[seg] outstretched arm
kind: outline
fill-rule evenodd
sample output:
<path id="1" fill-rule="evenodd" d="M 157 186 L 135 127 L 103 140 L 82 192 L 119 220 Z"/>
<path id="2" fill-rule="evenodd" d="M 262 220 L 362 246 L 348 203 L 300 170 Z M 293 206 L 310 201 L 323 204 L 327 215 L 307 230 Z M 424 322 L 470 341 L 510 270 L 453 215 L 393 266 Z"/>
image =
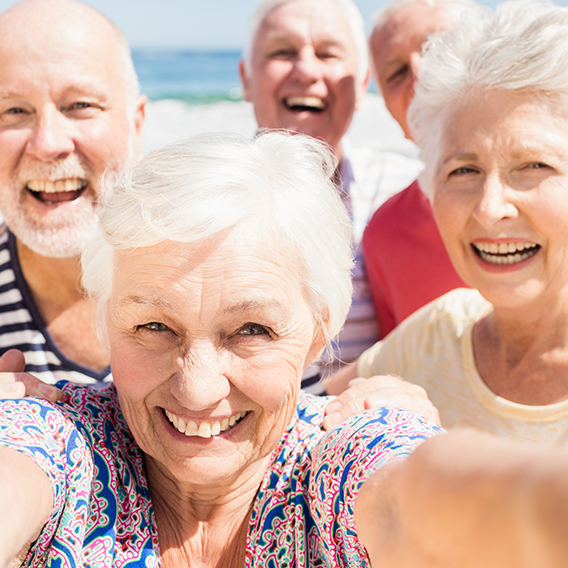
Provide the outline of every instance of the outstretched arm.
<path id="1" fill-rule="evenodd" d="M 568 454 L 564 451 L 526 447 L 473 431 L 458 431 L 428 440 L 407 458 L 388 465 L 374 474 L 362 487 L 356 502 L 355 517 L 360 537 L 366 548 L 374 568 L 455 568 L 560 568 L 568 565 Z"/>
<path id="2" fill-rule="evenodd" d="M 48 478 L 42 470 L 28 457 L 14 450 L 6 448 L 0 448 L 0 568 L 5 568 L 20 564 L 31 542 L 37 538 L 42 528 L 49 519 L 53 505 L 52 489 Z M 20 559 L 16 564 L 15 559 Z"/>

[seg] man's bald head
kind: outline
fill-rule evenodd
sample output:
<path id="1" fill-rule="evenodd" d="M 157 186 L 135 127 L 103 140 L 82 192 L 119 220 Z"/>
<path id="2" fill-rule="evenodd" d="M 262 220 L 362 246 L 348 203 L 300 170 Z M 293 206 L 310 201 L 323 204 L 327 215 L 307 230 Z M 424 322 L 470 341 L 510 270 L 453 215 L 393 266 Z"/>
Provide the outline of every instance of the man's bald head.
<path id="1" fill-rule="evenodd" d="M 69 57 L 63 38 L 73 37 L 84 45 L 93 45 L 93 58 L 100 57 L 102 49 L 113 59 L 118 59 L 122 65 L 121 73 L 124 80 L 124 88 L 129 105 L 133 108 L 140 93 L 140 87 L 133 63 L 129 46 L 123 34 L 113 22 L 95 9 L 74 0 L 23 0 L 0 13 L 0 35 L 2 39 L 0 50 L 5 46 L 10 49 L 19 48 L 24 45 L 31 51 L 43 52 L 47 49 L 62 50 L 61 57 Z"/>
<path id="2" fill-rule="evenodd" d="M 101 201 L 103 175 L 108 186 L 141 155 L 141 136 L 145 98 L 138 95 L 139 87 L 127 43 L 117 28 L 97 11 L 73 0 L 25 0 L 0 14 L 0 172 L 0 208 L 8 225 L 20 243 L 43 257 L 76 257 L 96 228 Z"/>

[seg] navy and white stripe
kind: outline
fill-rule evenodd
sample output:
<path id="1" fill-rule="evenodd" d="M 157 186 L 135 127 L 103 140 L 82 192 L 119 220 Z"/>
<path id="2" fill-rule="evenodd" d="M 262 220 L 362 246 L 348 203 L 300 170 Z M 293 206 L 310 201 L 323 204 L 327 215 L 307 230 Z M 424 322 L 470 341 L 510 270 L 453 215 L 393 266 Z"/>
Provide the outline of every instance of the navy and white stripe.
<path id="1" fill-rule="evenodd" d="M 15 238 L 7 229 L 0 236 L 0 355 L 12 348 L 20 349 L 24 354 L 26 362 L 26 371 L 35 375 L 45 382 L 54 383 L 60 380 L 66 380 L 81 384 L 88 384 L 102 386 L 112 380 L 109 369 L 98 371 L 87 368 L 68 359 L 55 345 L 35 305 L 23 276 L 17 255 Z"/>

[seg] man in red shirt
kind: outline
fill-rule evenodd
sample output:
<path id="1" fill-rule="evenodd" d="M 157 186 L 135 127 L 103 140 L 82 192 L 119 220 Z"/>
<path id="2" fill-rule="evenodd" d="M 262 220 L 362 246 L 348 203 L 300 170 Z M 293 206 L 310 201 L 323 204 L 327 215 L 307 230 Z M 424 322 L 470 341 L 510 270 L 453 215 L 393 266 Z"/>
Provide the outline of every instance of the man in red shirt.
<path id="1" fill-rule="evenodd" d="M 453 268 L 435 223 L 429 201 L 415 181 L 406 189 L 390 198 L 375 213 L 364 232 L 362 244 L 366 261 L 368 279 L 378 319 L 380 338 L 384 337 L 404 319 L 419 308 L 454 288 L 465 286 Z M 388 110 L 402 128 L 407 138 L 413 139 L 406 119 L 406 113 L 412 99 L 420 61 L 422 45 L 429 34 L 443 32 L 457 23 L 465 10 L 477 8 L 471 0 L 434 0 L 433 4 L 421 0 L 395 0 L 375 17 L 374 27 L 369 41 L 374 74 Z"/>

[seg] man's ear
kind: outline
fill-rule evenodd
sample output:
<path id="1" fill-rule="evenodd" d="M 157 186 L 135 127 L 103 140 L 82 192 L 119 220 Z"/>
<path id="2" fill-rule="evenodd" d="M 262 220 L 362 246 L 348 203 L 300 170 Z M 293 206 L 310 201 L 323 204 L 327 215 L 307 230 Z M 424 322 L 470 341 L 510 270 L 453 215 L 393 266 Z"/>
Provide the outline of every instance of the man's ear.
<path id="1" fill-rule="evenodd" d="M 358 85 L 357 92 L 356 102 L 355 106 L 355 110 L 358 110 L 361 102 L 368 89 L 371 75 L 370 69 L 367 70 L 364 80 Z"/>
<path id="2" fill-rule="evenodd" d="M 147 100 L 147 95 L 140 95 L 137 100 L 137 104 L 134 119 L 134 123 L 136 135 L 136 149 L 137 159 L 139 160 L 143 157 L 142 136 L 143 126 L 145 118 L 145 112 Z"/>
<path id="3" fill-rule="evenodd" d="M 240 59 L 238 70 L 241 81 L 243 88 L 243 97 L 246 102 L 251 102 L 250 96 L 249 81 L 246 72 L 246 67 L 244 61 Z"/>
<path id="4" fill-rule="evenodd" d="M 147 96 L 143 94 L 138 97 L 135 115 L 135 128 L 138 136 L 141 136 L 143 124 L 145 119 L 145 111 L 147 100 Z"/>

